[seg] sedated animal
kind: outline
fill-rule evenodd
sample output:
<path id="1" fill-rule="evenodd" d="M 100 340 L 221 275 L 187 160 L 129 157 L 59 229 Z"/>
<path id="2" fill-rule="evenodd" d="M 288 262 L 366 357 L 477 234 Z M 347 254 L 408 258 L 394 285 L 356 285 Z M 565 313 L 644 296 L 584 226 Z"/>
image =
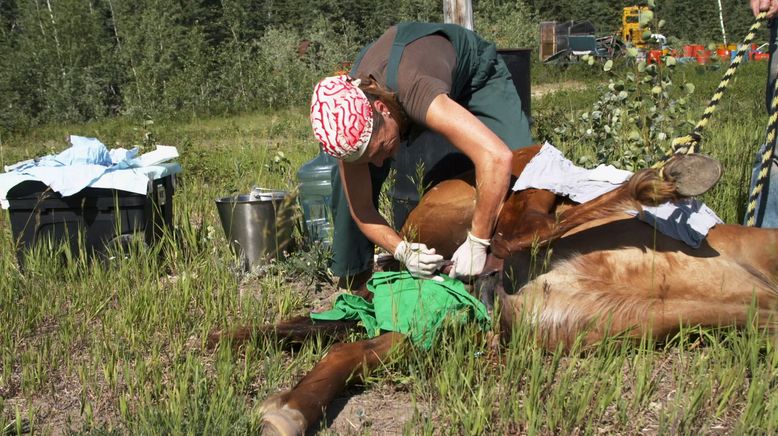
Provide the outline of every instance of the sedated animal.
<path id="1" fill-rule="evenodd" d="M 702 246 L 696 249 L 658 233 L 650 226 L 622 212 L 646 204 L 655 204 L 678 197 L 673 180 L 666 180 L 655 170 L 642 170 L 617 189 L 582 205 L 571 205 L 548 191 L 531 189 L 510 193 L 499 215 L 485 279 L 501 302 L 501 333 L 509 336 L 513 323 L 522 318 L 530 322 L 539 341 L 552 350 L 560 344 L 568 349 L 580 335 L 586 344 L 596 343 L 609 333 L 637 339 L 648 333 L 658 339 L 678 331 L 682 325 L 723 326 L 744 326 L 749 319 L 749 309 L 755 301 L 757 319 L 761 326 L 769 325 L 778 306 L 778 230 L 719 224 L 711 230 Z M 386 333 L 373 339 L 334 344 L 322 360 L 291 390 L 274 395 L 263 403 L 263 432 L 289 435 L 300 434 L 321 417 L 322 411 L 350 382 L 355 382 L 385 359 L 389 352 L 408 339 L 400 333 Z M 459 178 L 442 182 L 428 191 L 401 230 L 449 257 L 464 240 L 475 204 L 474 175 L 466 174 Z M 261 332 L 294 341 L 304 340 L 315 333 L 338 334 L 356 326 L 351 322 L 314 323 L 307 316 L 256 329 L 247 327 L 210 334 L 210 347 L 227 337 L 236 346 Z M 540 148 L 536 146 L 514 151 L 513 176 L 517 176 Z M 547 260 L 545 271 L 533 271 L 529 247 L 540 247 L 538 255 Z"/>

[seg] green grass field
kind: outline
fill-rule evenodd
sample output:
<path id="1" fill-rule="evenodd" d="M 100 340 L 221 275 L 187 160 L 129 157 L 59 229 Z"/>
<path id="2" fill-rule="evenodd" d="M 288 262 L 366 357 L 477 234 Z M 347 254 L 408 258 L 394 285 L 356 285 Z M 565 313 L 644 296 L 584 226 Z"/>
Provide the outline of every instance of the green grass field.
<path id="1" fill-rule="evenodd" d="M 104 263 L 76 256 L 61 247 L 34 251 L 27 258 L 23 272 L 18 266 L 7 212 L 0 219 L 0 427 L 9 434 L 29 430 L 36 434 L 79 432 L 98 434 L 250 434 L 259 431 L 259 405 L 268 395 L 294 385 L 328 350 L 327 342 L 315 341 L 289 353 L 271 341 L 261 340 L 235 355 L 226 347 L 210 353 L 203 346 L 210 330 L 243 324 L 270 323 L 326 305 L 335 288 L 326 278 L 326 254 L 322 250 L 296 251 L 249 274 L 239 271 L 221 229 L 214 202 L 215 197 L 250 190 L 253 185 L 294 191 L 294 171 L 318 150 L 309 131 L 306 108 L 294 110 L 209 119 L 139 121 L 122 118 L 84 125 L 52 126 L 4 139 L 0 146 L 0 165 L 65 149 L 65 134 L 96 136 L 110 147 L 158 143 L 178 146 L 184 170 L 174 198 L 175 227 L 153 248 L 136 243 Z M 527 326 L 518 326 L 512 342 L 496 354 L 467 328 L 446 332 L 432 352 L 415 351 L 386 364 L 362 386 L 352 388 L 338 401 L 343 411 L 316 425 L 322 433 L 493 434 L 521 433 L 540 434 L 658 433 L 771 434 L 778 432 L 778 355 L 775 341 L 760 331 L 709 330 L 691 327 L 657 345 L 648 340 L 638 345 L 610 339 L 582 354 L 545 353 L 534 341 Z M 703 150 L 721 160 L 726 176 L 704 199 L 729 223 L 738 222 L 743 213 L 752 156 L 763 137 L 767 119 L 764 110 L 764 63 L 743 66 L 704 135 Z M 548 125 L 588 107 L 597 97 L 602 79 L 587 73 L 584 88 L 550 93 L 532 102 L 535 126 Z M 724 70 L 689 66 L 676 73 L 675 82 L 696 84 L 689 118 L 697 120 Z M 533 83 L 578 80 L 575 71 L 553 72 L 537 67 Z M 554 144 L 574 155 L 590 152 L 573 142 Z"/>

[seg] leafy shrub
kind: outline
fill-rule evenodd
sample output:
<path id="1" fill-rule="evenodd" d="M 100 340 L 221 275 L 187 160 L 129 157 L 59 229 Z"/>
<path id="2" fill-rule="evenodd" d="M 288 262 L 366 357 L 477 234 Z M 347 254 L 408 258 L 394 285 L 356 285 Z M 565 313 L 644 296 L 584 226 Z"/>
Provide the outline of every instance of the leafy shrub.
<path id="1" fill-rule="evenodd" d="M 483 0 L 477 3 L 474 12 L 475 17 L 474 21 L 475 29 L 483 38 L 493 42 L 500 48 L 537 47 L 539 22 L 529 5 L 523 2 L 505 2 L 498 0 Z"/>
<path id="2" fill-rule="evenodd" d="M 694 84 L 678 86 L 673 83 L 672 74 L 676 64 L 674 58 L 666 56 L 663 65 L 647 65 L 645 61 L 637 61 L 619 73 L 613 73 L 607 85 L 603 87 L 601 97 L 592 105 L 591 110 L 582 112 L 576 120 L 571 120 L 554 130 L 561 136 L 578 138 L 592 150 L 594 156 L 583 156 L 579 161 L 583 164 L 602 163 L 607 162 L 624 169 L 633 170 L 650 166 L 668 149 L 670 142 L 674 137 L 688 133 L 694 125 L 687 118 L 687 99 L 694 91 Z"/>
<path id="3" fill-rule="evenodd" d="M 689 133 L 694 124 L 687 117 L 687 101 L 696 88 L 690 82 L 680 87 L 674 83 L 673 77 L 678 65 L 676 58 L 669 55 L 663 55 L 660 62 L 648 63 L 646 59 L 638 58 L 639 50 L 630 47 L 627 51 L 627 58 L 616 62 L 608 60 L 601 69 L 610 77 L 607 84 L 600 85 L 600 97 L 592 104 L 590 109 L 567 119 L 553 130 L 559 142 L 577 141 L 586 151 L 578 158 L 581 165 L 609 163 L 617 167 L 633 171 L 650 166 L 660 158 L 669 147 L 673 138 Z M 589 65 L 595 65 L 595 57 L 585 56 L 581 59 Z M 653 24 L 657 30 L 663 26 L 661 21 Z"/>

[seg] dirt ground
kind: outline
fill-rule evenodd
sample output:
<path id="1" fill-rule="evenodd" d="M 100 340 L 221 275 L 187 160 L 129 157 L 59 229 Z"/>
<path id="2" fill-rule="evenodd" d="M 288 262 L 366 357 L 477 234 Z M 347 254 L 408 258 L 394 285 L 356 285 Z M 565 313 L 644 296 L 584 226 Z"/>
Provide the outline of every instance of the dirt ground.
<path id="1" fill-rule="evenodd" d="M 417 412 L 426 416 L 424 404 L 413 406 L 410 392 L 399 391 L 390 386 L 374 386 L 363 390 L 352 389 L 336 399 L 328 409 L 326 419 L 320 422 L 318 426 L 325 426 L 325 431 L 320 431 L 321 427 L 314 427 L 310 433 L 343 435 L 368 432 L 377 435 L 398 435 L 403 434 L 403 426 L 410 421 Z"/>

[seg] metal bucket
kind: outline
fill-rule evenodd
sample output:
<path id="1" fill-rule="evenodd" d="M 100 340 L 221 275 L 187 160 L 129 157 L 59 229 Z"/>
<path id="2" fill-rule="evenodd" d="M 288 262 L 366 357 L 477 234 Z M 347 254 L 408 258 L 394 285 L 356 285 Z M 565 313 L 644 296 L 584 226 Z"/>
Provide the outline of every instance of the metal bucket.
<path id="1" fill-rule="evenodd" d="M 256 189 L 249 194 L 218 198 L 216 204 L 222 226 L 234 252 L 239 258 L 244 270 L 250 270 L 260 262 L 275 258 L 285 250 L 291 244 L 294 225 L 294 200 L 286 192 Z"/>

